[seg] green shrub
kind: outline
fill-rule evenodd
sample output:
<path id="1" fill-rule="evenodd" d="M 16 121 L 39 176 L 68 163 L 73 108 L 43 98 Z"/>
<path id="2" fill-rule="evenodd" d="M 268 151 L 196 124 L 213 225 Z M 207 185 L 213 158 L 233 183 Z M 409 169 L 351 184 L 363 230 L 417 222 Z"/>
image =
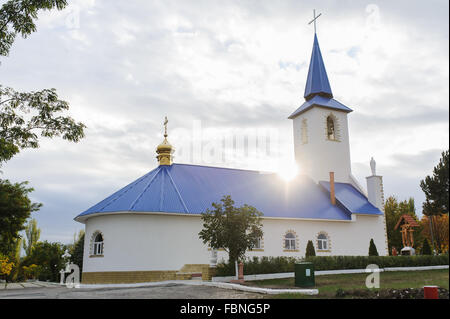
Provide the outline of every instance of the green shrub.
<path id="1" fill-rule="evenodd" d="M 380 268 L 397 267 L 409 267 L 424 266 L 445 265 L 449 265 L 449 254 L 435 256 L 431 255 L 401 256 L 311 256 L 303 259 L 291 257 L 259 257 L 247 258 L 244 262 L 244 275 L 276 273 L 294 272 L 294 265 L 299 262 L 306 261 L 313 263 L 316 271 L 327 270 L 364 269 L 370 264 L 377 264 Z M 216 272 L 216 276 L 233 276 L 235 273 L 234 264 L 222 262 L 217 265 Z"/>
<path id="2" fill-rule="evenodd" d="M 379 256 L 376 246 L 373 239 L 370 240 L 369 249 L 369 256 Z"/>
<path id="3" fill-rule="evenodd" d="M 315 270 L 331 270 L 354 269 L 365 269 L 370 264 L 377 264 L 380 268 L 399 267 L 411 267 L 422 266 L 445 265 L 449 265 L 449 259 L 448 255 L 431 256 L 423 255 L 418 255 L 414 256 L 319 256 L 306 258 L 306 261 L 311 262 L 315 265 Z"/>
<path id="4" fill-rule="evenodd" d="M 425 237 L 423 243 L 421 250 L 421 254 L 424 255 L 431 255 L 432 253 L 431 248 L 427 239 Z"/>
<path id="5" fill-rule="evenodd" d="M 310 239 L 307 244 L 305 256 L 308 257 L 312 256 L 316 256 L 315 251 L 315 249 L 312 241 Z"/>

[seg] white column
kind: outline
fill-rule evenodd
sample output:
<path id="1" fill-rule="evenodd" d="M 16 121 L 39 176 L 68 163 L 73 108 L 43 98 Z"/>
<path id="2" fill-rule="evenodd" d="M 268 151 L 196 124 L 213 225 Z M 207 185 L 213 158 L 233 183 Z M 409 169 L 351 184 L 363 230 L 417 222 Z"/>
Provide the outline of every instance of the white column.
<path id="1" fill-rule="evenodd" d="M 374 175 L 366 177 L 367 181 L 367 188 L 368 198 L 369 202 L 382 211 L 384 211 L 384 197 L 383 184 L 382 177 L 383 176 Z"/>
<path id="2" fill-rule="evenodd" d="M 384 213 L 384 199 L 383 180 L 382 176 L 376 175 L 376 163 L 372 157 L 370 164 L 372 175 L 367 177 L 366 176 L 367 183 L 367 187 L 368 201 Z M 383 213 L 383 223 L 385 239 L 385 243 L 386 255 L 389 255 L 388 247 L 388 243 L 386 221 L 386 217 Z"/>

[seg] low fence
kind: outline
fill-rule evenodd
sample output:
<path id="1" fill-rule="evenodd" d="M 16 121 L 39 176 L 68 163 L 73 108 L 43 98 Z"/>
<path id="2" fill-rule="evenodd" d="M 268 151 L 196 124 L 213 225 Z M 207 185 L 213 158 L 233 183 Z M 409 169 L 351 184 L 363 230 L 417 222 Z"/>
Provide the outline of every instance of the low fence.
<path id="1" fill-rule="evenodd" d="M 279 273 L 289 273 L 294 271 L 294 265 L 299 262 L 313 262 L 316 271 L 356 269 L 365 269 L 367 265 L 374 264 L 380 268 L 403 267 L 436 266 L 449 265 L 449 254 L 436 256 L 430 255 L 406 256 L 318 256 L 303 258 L 286 257 L 282 256 L 272 257 L 255 257 L 244 261 L 244 275 L 268 274 Z M 216 276 L 233 276 L 235 273 L 235 266 L 228 263 L 219 263 L 216 268 Z"/>
<path id="2" fill-rule="evenodd" d="M 286 273 L 258 274 L 250 275 L 244 275 L 244 281 L 252 281 L 272 279 L 277 279 L 294 278 L 294 272 L 288 272 Z M 381 272 L 408 271 L 419 271 L 428 270 L 445 269 L 449 269 L 449 265 L 440 265 L 438 266 L 430 266 L 408 267 L 392 267 L 380 268 L 379 271 Z M 342 270 L 329 270 L 315 271 L 315 276 L 326 275 L 331 275 L 365 273 L 369 272 L 365 269 L 344 269 Z M 235 276 L 219 276 L 215 277 L 211 277 L 213 282 L 228 282 L 235 279 Z"/>

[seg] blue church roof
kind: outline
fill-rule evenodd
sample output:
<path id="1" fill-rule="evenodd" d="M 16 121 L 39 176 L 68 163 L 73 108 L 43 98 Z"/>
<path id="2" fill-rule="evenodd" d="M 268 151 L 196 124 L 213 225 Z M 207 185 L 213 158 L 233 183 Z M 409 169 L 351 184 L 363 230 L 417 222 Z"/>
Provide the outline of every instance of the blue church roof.
<path id="1" fill-rule="evenodd" d="M 246 204 L 253 206 L 260 211 L 267 217 L 343 220 L 351 220 L 351 213 L 363 211 L 366 207 L 372 209 L 365 196 L 346 196 L 342 198 L 344 206 L 330 204 L 329 191 L 305 175 L 300 175 L 292 181 L 285 183 L 276 173 L 264 173 L 256 171 L 183 164 L 173 164 L 169 166 L 160 166 L 78 215 L 75 219 L 79 221 L 99 213 L 126 212 L 155 212 L 193 214 L 200 214 L 210 208 L 213 202 L 219 202 L 224 195 L 231 195 L 237 207 Z M 351 193 L 352 186 L 348 184 L 343 184 L 349 187 L 347 191 Z"/>
<path id="2" fill-rule="evenodd" d="M 329 98 L 333 98 L 333 96 L 324 63 L 322 57 L 317 37 L 315 33 L 313 47 L 305 90 L 304 97 L 307 101 L 311 98 L 316 95 L 321 95 Z"/>
<path id="3" fill-rule="evenodd" d="M 367 198 L 363 194 L 350 184 L 344 183 L 335 183 L 335 196 L 337 201 L 346 208 L 349 212 L 357 214 L 377 215 L 381 215 L 383 214 L 379 209 L 369 202 Z M 330 183 L 325 181 L 320 181 L 319 184 L 325 189 L 329 192 L 330 190 Z"/>

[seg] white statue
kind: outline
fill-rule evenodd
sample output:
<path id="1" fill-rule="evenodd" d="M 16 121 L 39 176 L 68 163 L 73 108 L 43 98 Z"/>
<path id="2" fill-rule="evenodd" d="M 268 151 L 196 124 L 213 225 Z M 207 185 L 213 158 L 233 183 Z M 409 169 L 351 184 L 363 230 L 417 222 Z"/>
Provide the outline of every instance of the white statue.
<path id="1" fill-rule="evenodd" d="M 371 158 L 370 165 L 372 173 L 372 176 L 375 176 L 376 174 L 376 163 L 374 159 L 373 158 L 372 156 Z"/>
<path id="2" fill-rule="evenodd" d="M 66 249 L 64 255 L 63 253 L 62 257 L 65 262 L 66 272 L 67 272 L 70 266 L 69 267 L 70 262 L 70 258 L 71 256 L 68 251 L 68 249 Z"/>
<path id="3" fill-rule="evenodd" d="M 65 269 L 61 269 L 59 273 L 60 273 L 60 285 L 64 285 L 65 283 L 64 284 L 65 276 Z"/>

